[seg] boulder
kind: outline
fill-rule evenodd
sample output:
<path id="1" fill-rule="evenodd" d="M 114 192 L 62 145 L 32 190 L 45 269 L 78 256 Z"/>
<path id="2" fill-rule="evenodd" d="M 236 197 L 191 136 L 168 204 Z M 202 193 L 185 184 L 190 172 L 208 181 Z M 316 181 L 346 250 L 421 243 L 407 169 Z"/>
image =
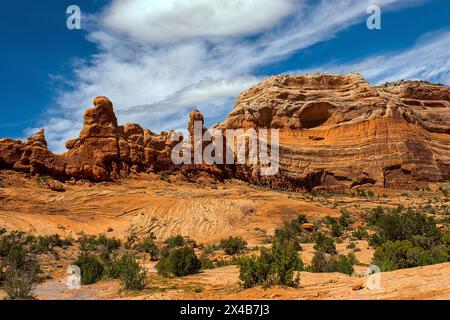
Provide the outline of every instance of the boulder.
<path id="1" fill-rule="evenodd" d="M 316 229 L 315 225 L 311 223 L 303 223 L 301 226 L 302 230 L 304 230 L 310 232 L 314 232 Z"/>
<path id="2" fill-rule="evenodd" d="M 46 183 L 47 186 L 53 191 L 59 192 L 63 192 L 66 191 L 64 184 L 59 181 L 52 179 L 48 179 Z"/>

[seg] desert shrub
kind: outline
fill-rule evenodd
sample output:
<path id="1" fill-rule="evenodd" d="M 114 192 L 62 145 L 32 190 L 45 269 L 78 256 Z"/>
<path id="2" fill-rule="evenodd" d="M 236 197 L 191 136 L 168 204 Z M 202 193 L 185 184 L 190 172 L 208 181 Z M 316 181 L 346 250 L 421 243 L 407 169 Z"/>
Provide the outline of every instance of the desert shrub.
<path id="1" fill-rule="evenodd" d="M 125 249 L 131 249 L 134 244 L 138 241 L 138 237 L 135 231 L 133 230 L 131 230 L 127 235 L 126 240 L 124 244 Z"/>
<path id="2" fill-rule="evenodd" d="M 327 237 L 327 236 L 320 232 L 316 232 L 314 235 L 314 243 L 315 241 L 314 249 L 317 251 L 321 251 L 325 253 L 332 254 L 336 254 L 337 252 L 335 244 L 332 238 Z"/>
<path id="3" fill-rule="evenodd" d="M 215 262 L 214 264 L 215 268 L 219 268 L 228 266 L 233 265 L 238 265 L 240 260 L 240 257 L 234 256 L 230 259 L 221 259 Z"/>
<path id="4" fill-rule="evenodd" d="M 113 237 L 112 238 L 108 238 L 107 236 L 102 234 L 97 237 L 97 245 L 99 246 L 103 246 L 109 249 L 109 250 L 113 250 L 117 249 L 121 247 L 121 242 L 120 240 Z"/>
<path id="5" fill-rule="evenodd" d="M 170 182 L 170 175 L 169 171 L 162 171 L 160 175 L 160 180 L 168 182 Z"/>
<path id="6" fill-rule="evenodd" d="M 231 237 L 231 236 L 227 239 L 222 239 L 219 244 L 220 248 L 224 250 L 226 254 L 230 255 L 234 255 L 241 252 L 245 250 L 247 243 L 247 242 L 240 237 Z"/>
<path id="7" fill-rule="evenodd" d="M 72 241 L 69 239 L 61 239 L 59 235 L 55 234 L 56 235 L 46 236 L 41 236 L 37 237 L 31 246 L 31 250 L 35 253 L 43 253 L 51 251 L 56 247 L 65 247 L 72 244 Z"/>
<path id="8" fill-rule="evenodd" d="M 355 249 L 356 248 L 356 244 L 354 242 L 350 242 L 347 246 L 348 249 Z"/>
<path id="9" fill-rule="evenodd" d="M 214 264 L 215 268 L 220 268 L 225 267 L 230 265 L 234 265 L 228 260 L 222 259 L 217 260 Z M 238 264 L 236 263 L 235 263 L 236 265 Z"/>
<path id="10" fill-rule="evenodd" d="M 379 206 L 378 207 L 371 209 L 368 215 L 367 220 L 369 225 L 371 226 L 375 226 L 381 218 L 384 213 L 383 207 Z"/>
<path id="11" fill-rule="evenodd" d="M 159 249 L 159 259 L 166 257 L 168 257 L 170 253 L 170 252 L 172 249 L 168 246 L 164 246 Z"/>
<path id="12" fill-rule="evenodd" d="M 81 271 L 81 284 L 86 285 L 92 284 L 97 282 L 102 279 L 105 269 L 98 256 L 90 253 L 82 252 L 77 259 L 73 264 L 79 266 Z"/>
<path id="13" fill-rule="evenodd" d="M 80 244 L 80 249 L 83 251 L 92 251 L 97 249 L 97 247 L 96 236 L 92 236 L 84 235 L 78 239 L 78 241 Z"/>
<path id="14" fill-rule="evenodd" d="M 352 221 L 351 213 L 344 209 L 342 211 L 341 209 L 341 214 L 339 218 L 338 219 L 339 224 L 344 228 L 348 228 L 350 225 Z"/>
<path id="15" fill-rule="evenodd" d="M 139 264 L 136 260 L 135 257 L 127 252 L 119 259 L 113 262 L 108 273 L 110 277 L 121 280 L 122 285 L 124 289 L 136 291 L 144 289 L 146 284 L 146 275 L 145 271 Z"/>
<path id="16" fill-rule="evenodd" d="M 182 247 L 183 246 L 186 244 L 186 241 L 183 236 L 179 235 L 175 235 L 177 236 L 172 236 L 165 240 L 164 243 L 168 244 L 170 248 Z"/>
<path id="17" fill-rule="evenodd" d="M 339 224 L 334 224 L 332 225 L 331 226 L 331 235 L 334 237 L 340 237 L 343 233 L 343 229 L 341 225 Z"/>
<path id="18" fill-rule="evenodd" d="M 339 222 L 338 223 L 338 218 L 333 217 L 329 216 L 325 216 L 323 220 L 323 223 L 329 225 L 338 224 Z"/>
<path id="19" fill-rule="evenodd" d="M 347 211 L 342 209 L 341 214 L 338 218 L 327 216 L 323 219 L 323 223 L 329 226 L 330 227 L 331 235 L 334 237 L 339 237 L 343 234 L 344 230 L 345 229 L 349 227 L 351 223 L 351 214 Z"/>
<path id="20" fill-rule="evenodd" d="M 133 268 L 130 273 L 126 273 L 122 275 L 121 280 L 123 287 L 127 290 L 137 291 L 142 290 L 145 288 L 146 284 L 146 278 L 145 271 L 138 265 L 134 267 Z"/>
<path id="21" fill-rule="evenodd" d="M 174 276 L 175 277 L 181 277 L 186 276 L 191 274 L 195 274 L 199 272 L 202 266 L 201 262 L 196 255 L 193 249 L 185 247 L 181 247 L 183 248 L 171 249 L 167 257 L 163 257 L 157 264 L 156 266 L 158 273 L 166 277 Z"/>
<path id="22" fill-rule="evenodd" d="M 201 263 L 201 269 L 204 270 L 209 269 L 213 269 L 214 267 L 214 263 L 209 259 L 205 256 L 201 256 L 199 259 Z"/>
<path id="23" fill-rule="evenodd" d="M 240 279 L 244 288 L 248 288 L 259 285 L 279 285 L 296 286 L 299 282 L 299 278 L 294 278 L 294 271 L 302 269 L 302 263 L 298 256 L 298 252 L 292 243 L 284 242 L 274 242 L 271 249 L 261 248 L 259 257 L 254 256 L 250 257 L 242 257 L 239 259 L 240 275 Z"/>
<path id="24" fill-rule="evenodd" d="M 80 247 L 82 251 L 90 251 L 99 250 L 103 247 L 109 252 L 113 250 L 117 249 L 121 247 L 121 241 L 115 238 L 109 238 L 104 234 L 96 236 L 92 235 L 90 236 L 84 235 L 79 238 Z"/>
<path id="25" fill-rule="evenodd" d="M 14 247 L 9 253 L 0 266 L 0 269 L 6 269 L 3 275 L 3 285 L 7 294 L 10 299 L 24 299 L 30 297 L 39 280 L 39 275 L 40 269 L 38 263 L 32 258 L 20 247 Z"/>
<path id="26" fill-rule="evenodd" d="M 195 240 L 189 238 L 185 238 L 185 245 L 192 248 L 197 248 L 198 246 L 198 245 Z"/>
<path id="27" fill-rule="evenodd" d="M 368 231 L 362 228 L 360 228 L 358 229 L 353 231 L 351 235 L 353 235 L 351 236 L 360 240 L 367 239 L 369 236 Z"/>
<path id="28" fill-rule="evenodd" d="M 367 195 L 365 191 L 366 190 L 360 189 L 357 190 L 357 195 L 360 197 L 367 197 Z"/>
<path id="29" fill-rule="evenodd" d="M 45 175 L 43 176 L 41 176 L 37 177 L 38 182 L 45 185 L 45 183 L 46 185 L 49 179 L 49 176 Z"/>
<path id="30" fill-rule="evenodd" d="M 369 242 L 375 249 L 373 263 L 380 266 L 383 271 L 389 271 L 393 270 L 420 266 L 445 262 L 449 260 L 449 256 L 445 240 L 445 234 L 441 234 L 436 227 L 434 219 L 429 217 L 425 214 L 410 208 L 405 210 L 402 206 L 397 208 L 385 211 L 380 208 L 372 212 L 369 216 L 369 221 L 373 225 L 376 232 L 370 239 Z"/>
<path id="31" fill-rule="evenodd" d="M 151 261 L 156 261 L 158 258 L 160 251 L 153 237 L 151 236 L 147 236 L 149 237 L 144 238 L 142 242 L 140 243 L 138 247 L 138 251 L 141 251 L 149 254 L 150 256 Z"/>
<path id="32" fill-rule="evenodd" d="M 29 250 L 27 249 L 35 240 L 35 238 L 24 233 L 19 231 L 13 231 L 9 233 L 3 233 L 0 238 L 0 257 L 7 257 L 12 250 L 20 250 L 18 249 Z"/>
<path id="33" fill-rule="evenodd" d="M 447 260 L 450 261 L 450 231 L 445 232 L 447 233 L 443 233 L 442 238 L 442 243 L 443 247 L 447 254 Z"/>
<path id="34" fill-rule="evenodd" d="M 9 241 L 8 239 L 2 238 L 0 242 L 0 257 L 4 257 L 8 256 L 11 251 L 16 248 L 22 248 L 22 245 L 17 243 L 12 242 L 14 241 Z"/>
<path id="35" fill-rule="evenodd" d="M 295 219 L 288 221 L 284 222 L 283 227 L 275 230 L 274 239 L 277 242 L 289 242 L 293 244 L 295 248 L 301 250 L 300 242 L 300 238 L 302 233 L 301 225 L 308 222 L 308 221 L 305 215 L 300 215 Z"/>
<path id="36" fill-rule="evenodd" d="M 210 244 L 205 246 L 204 245 L 203 252 L 206 254 L 210 254 L 214 253 L 217 249 L 216 245 L 212 244 Z"/>
<path id="37" fill-rule="evenodd" d="M 351 253 L 347 256 L 342 254 L 338 255 L 330 255 L 325 253 L 321 251 L 316 251 L 311 263 L 309 270 L 312 272 L 322 273 L 325 272 L 338 272 L 343 273 L 349 275 L 353 274 L 354 270 L 353 266 L 356 261 L 355 257 L 353 253 Z"/>
<path id="38" fill-rule="evenodd" d="M 429 249 L 425 249 L 419 246 L 414 245 L 410 240 L 399 240 L 397 241 L 388 241 L 375 249 L 373 263 L 379 266 L 382 271 L 391 271 L 395 270 L 440 263 L 446 262 L 448 258 L 447 252 L 443 246 L 436 246 Z"/>
<path id="39" fill-rule="evenodd" d="M 394 241 L 411 240 L 415 237 L 422 236 L 429 239 L 430 243 L 434 243 L 440 240 L 440 233 L 436 227 L 434 219 L 426 216 L 426 215 L 412 209 L 409 209 L 405 211 L 391 211 L 381 214 L 374 223 L 377 237 L 375 243 L 377 244 L 389 241 Z"/>

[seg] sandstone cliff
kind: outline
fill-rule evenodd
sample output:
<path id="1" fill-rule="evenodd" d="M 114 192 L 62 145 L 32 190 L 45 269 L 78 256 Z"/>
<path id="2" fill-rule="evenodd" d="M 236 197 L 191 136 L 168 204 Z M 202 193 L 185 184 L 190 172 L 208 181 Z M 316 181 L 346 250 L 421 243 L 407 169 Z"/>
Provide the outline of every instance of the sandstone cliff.
<path id="1" fill-rule="evenodd" d="M 280 174 L 273 178 L 259 178 L 275 187 L 283 186 L 293 188 L 304 186 L 311 188 L 319 186 L 346 188 L 369 183 L 379 186 L 399 188 L 414 188 L 432 181 L 450 180 L 450 87 L 417 81 L 402 81 L 375 87 L 367 83 L 362 76 L 353 74 L 344 76 L 315 74 L 303 76 L 282 76 L 272 77 L 243 93 L 238 99 L 234 108 L 219 128 L 277 128 L 281 130 L 280 147 Z M 241 179 L 252 180 L 245 171 L 239 174 Z"/>
<path id="2" fill-rule="evenodd" d="M 233 177 L 278 188 L 305 189 L 320 187 L 335 189 L 345 189 L 365 184 L 397 188 L 413 188 L 435 181 L 450 180 L 450 87 L 417 81 L 401 81 L 376 87 L 369 84 L 359 75 L 342 76 L 316 74 L 303 76 L 282 76 L 272 77 L 245 92 L 238 98 L 235 106 L 224 122 L 218 125 L 219 129 L 257 128 L 280 129 L 280 170 L 277 175 L 262 177 L 258 175 L 259 165 L 174 165 L 171 160 L 171 152 L 176 143 L 171 140 L 171 133 L 156 134 L 135 124 L 118 125 L 112 103 L 105 97 L 97 97 L 94 101 L 94 107 L 87 110 L 84 116 L 84 126 L 77 139 L 68 141 L 66 145 L 68 150 L 65 154 L 57 155 L 48 150 L 43 130 L 24 142 L 10 139 L 0 139 L 0 169 L 8 168 L 33 174 L 45 174 L 61 179 L 86 179 L 95 181 L 116 180 L 132 173 L 147 172 L 176 171 L 193 178 L 207 175 L 220 179 Z M 189 132 L 193 130 L 193 121 L 203 121 L 203 117 L 197 110 L 190 114 Z"/>

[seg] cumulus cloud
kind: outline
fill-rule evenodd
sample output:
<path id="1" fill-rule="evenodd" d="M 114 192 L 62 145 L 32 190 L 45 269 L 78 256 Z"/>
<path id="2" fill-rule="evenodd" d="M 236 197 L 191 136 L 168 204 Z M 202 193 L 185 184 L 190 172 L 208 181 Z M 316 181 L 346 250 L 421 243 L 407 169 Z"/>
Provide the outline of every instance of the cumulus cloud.
<path id="1" fill-rule="evenodd" d="M 334 36 L 340 31 L 356 23 L 365 23 L 367 2 L 358 0 L 323 1 L 291 0 L 163 0 L 114 0 L 102 11 L 91 16 L 88 39 L 98 47 L 98 53 L 76 63 L 73 69 L 75 79 L 63 81 L 70 85 L 57 93 L 56 107 L 48 111 L 48 120 L 40 125 L 46 129 L 50 148 L 58 152 L 64 152 L 64 141 L 77 136 L 81 126 L 82 113 L 96 95 L 105 95 L 111 98 L 121 123 L 136 122 L 155 131 L 178 128 L 186 122 L 188 112 L 194 107 L 200 108 L 209 123 L 219 120 L 230 108 L 235 97 L 260 79 L 253 76 L 258 68 Z M 377 1 L 385 11 L 417 3 L 417 1 L 381 0 Z"/>

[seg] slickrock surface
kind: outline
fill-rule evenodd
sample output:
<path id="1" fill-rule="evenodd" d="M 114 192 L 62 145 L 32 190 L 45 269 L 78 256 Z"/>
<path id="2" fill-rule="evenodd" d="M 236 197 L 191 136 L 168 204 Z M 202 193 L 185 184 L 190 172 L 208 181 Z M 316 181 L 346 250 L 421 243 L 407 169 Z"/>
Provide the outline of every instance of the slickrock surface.
<path id="1" fill-rule="evenodd" d="M 450 180 L 450 87 L 415 81 L 402 81 L 377 87 L 371 86 L 359 75 L 354 74 L 343 76 L 314 74 L 303 76 L 284 76 L 272 77 L 248 90 L 239 97 L 233 110 L 218 128 L 275 128 L 280 129 L 280 172 L 278 176 L 260 180 L 275 186 L 294 188 L 304 186 L 311 188 L 322 186 L 329 188 L 340 189 L 366 184 L 395 188 L 410 188 L 424 185 L 432 181 Z M 239 176 L 245 180 L 255 180 L 247 174 L 251 169 Z"/>
<path id="2" fill-rule="evenodd" d="M 324 188 L 338 190 L 347 190 L 352 187 L 369 184 L 381 187 L 406 189 L 424 186 L 430 182 L 450 181 L 450 87 L 416 81 L 402 81 L 375 87 L 370 85 L 359 75 L 350 74 L 345 76 L 314 74 L 302 76 L 282 76 L 272 77 L 243 93 L 238 99 L 234 108 L 223 123 L 219 124 L 218 129 L 259 128 L 280 129 L 280 171 L 276 176 L 260 177 L 258 165 L 189 165 L 175 166 L 171 160 L 171 152 L 176 143 L 171 138 L 171 133 L 163 132 L 158 135 L 135 124 L 119 125 L 111 102 L 105 97 L 97 97 L 94 101 L 94 107 L 87 110 L 84 116 L 84 126 L 78 138 L 65 143 L 69 152 L 58 156 L 48 150 L 43 130 L 24 142 L 10 139 L 0 139 L 0 169 L 12 169 L 33 174 L 48 175 L 60 180 L 79 179 L 98 181 L 108 181 L 126 177 L 133 173 L 147 172 L 178 171 L 191 180 L 213 176 L 216 180 L 235 178 L 268 185 L 275 188 L 302 189 Z M 195 109 L 190 116 L 189 130 L 192 131 L 195 119 L 203 123 L 203 116 Z"/>

